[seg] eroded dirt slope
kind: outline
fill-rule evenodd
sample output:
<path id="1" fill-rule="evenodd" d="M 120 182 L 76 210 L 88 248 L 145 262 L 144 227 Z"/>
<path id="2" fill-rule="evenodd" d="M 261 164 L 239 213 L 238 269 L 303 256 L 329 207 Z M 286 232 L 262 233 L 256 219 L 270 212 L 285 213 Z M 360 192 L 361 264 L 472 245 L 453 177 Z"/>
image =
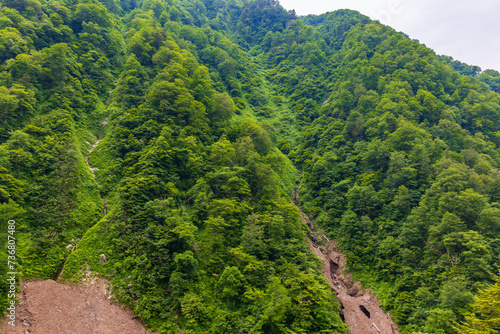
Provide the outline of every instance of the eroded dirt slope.
<path id="1" fill-rule="evenodd" d="M 336 251 L 335 242 L 329 240 L 325 237 L 328 242 L 325 247 L 319 247 L 318 242 L 318 238 L 314 223 L 302 210 L 300 204 L 300 191 L 302 180 L 300 172 L 297 170 L 299 177 L 299 181 L 296 188 L 291 195 L 294 205 L 298 208 L 302 222 L 310 228 L 311 236 L 308 242 L 312 250 L 324 263 L 323 274 L 328 280 L 342 306 L 342 311 L 341 315 L 350 328 L 350 334 L 399 334 L 396 324 L 392 321 L 389 313 L 385 313 L 381 308 L 377 299 L 371 295 L 369 291 L 363 291 L 360 284 L 353 281 L 350 276 L 346 272 L 346 260 L 344 254 Z"/>
<path id="2" fill-rule="evenodd" d="M 52 280 L 25 282 L 21 285 L 20 301 L 16 311 L 16 326 L 12 327 L 6 323 L 2 325 L 0 333 L 45 334 L 145 334 L 146 330 L 134 317 L 133 313 L 124 309 L 118 305 L 112 303 L 109 293 L 106 288 L 106 284 L 102 279 L 92 286 L 77 286 L 58 283 Z"/>
<path id="3" fill-rule="evenodd" d="M 343 307 L 342 312 L 345 320 L 351 330 L 350 334 L 398 334 L 396 325 L 391 319 L 389 314 L 384 312 L 379 306 L 378 300 L 367 291 L 363 291 L 359 283 L 353 282 L 350 276 L 345 273 L 346 265 L 346 260 L 342 253 L 335 251 L 334 242 L 329 242 L 326 248 L 322 251 L 310 242 L 311 248 L 316 255 L 325 262 L 324 274 L 329 281 Z"/>

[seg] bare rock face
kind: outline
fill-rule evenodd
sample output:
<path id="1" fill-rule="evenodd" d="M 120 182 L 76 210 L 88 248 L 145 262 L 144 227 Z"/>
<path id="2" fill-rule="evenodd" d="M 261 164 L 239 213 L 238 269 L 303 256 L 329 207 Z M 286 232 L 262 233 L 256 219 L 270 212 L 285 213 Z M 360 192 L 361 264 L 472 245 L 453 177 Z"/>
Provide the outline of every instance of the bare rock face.
<path id="1" fill-rule="evenodd" d="M 145 334 L 146 330 L 134 317 L 133 313 L 111 302 L 105 280 L 99 279 L 96 284 L 84 286 L 76 286 L 68 284 L 61 284 L 52 280 L 25 282 L 21 285 L 22 290 L 19 296 L 19 303 L 16 309 L 16 326 L 12 327 L 4 321 L 0 329 L 0 333 L 11 334 L 50 334 L 54 333 L 69 334 L 117 334 Z"/>
<path id="2" fill-rule="evenodd" d="M 325 262 L 325 266 L 323 272 L 325 276 L 329 281 L 333 290 L 335 291 L 342 307 L 341 313 L 341 317 L 348 325 L 350 329 L 350 334 L 398 334 L 397 326 L 391 319 L 389 314 L 384 312 L 379 306 L 378 300 L 367 291 L 364 291 L 359 283 L 353 281 L 349 274 L 345 273 L 346 265 L 345 256 L 341 253 L 334 250 L 334 243 L 330 242 L 322 252 L 310 243 L 311 248 L 316 255 Z"/>
<path id="3" fill-rule="evenodd" d="M 106 258 L 105 254 L 100 254 L 100 257 L 98 262 L 101 263 L 107 262 L 107 258 Z"/>

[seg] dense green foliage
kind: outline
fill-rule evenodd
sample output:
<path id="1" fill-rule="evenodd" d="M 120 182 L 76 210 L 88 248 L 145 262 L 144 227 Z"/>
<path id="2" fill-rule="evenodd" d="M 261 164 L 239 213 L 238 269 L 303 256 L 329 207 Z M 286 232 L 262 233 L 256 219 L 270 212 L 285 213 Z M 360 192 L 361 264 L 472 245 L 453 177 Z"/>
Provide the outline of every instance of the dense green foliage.
<path id="1" fill-rule="evenodd" d="M 302 173 L 302 206 L 327 233 L 338 240 L 354 274 L 376 292 L 403 332 L 450 333 L 471 328 L 488 333 L 491 312 L 484 308 L 497 300 L 486 300 L 499 283 L 488 288 L 500 262 L 500 117 L 499 72 L 477 68 L 440 56 L 413 40 L 348 9 L 300 19 L 273 0 L 238 1 L 234 0 L 55 1 L 3 0 L 0 11 L 0 229 L 6 231 L 7 219 L 17 220 L 18 261 L 25 279 L 57 277 L 63 264 L 62 279 L 75 281 L 94 273 L 112 280 L 115 297 L 134 311 L 144 324 L 161 333 L 285 333 L 346 333 L 347 329 L 340 319 L 338 301 L 318 269 L 322 267 L 306 243 L 307 229 L 290 197 L 299 179 L 294 163 Z M 89 164 L 97 168 L 95 181 L 84 160 L 96 139 L 101 140 L 88 157 Z M 4 277 L 0 277 L 0 289 L 6 290 Z M 5 253 L 1 253 L 0 266 L 5 266 Z"/>
<path id="2" fill-rule="evenodd" d="M 375 289 L 403 332 L 454 333 L 453 322 L 463 320 L 477 288 L 489 281 L 499 265 L 499 187 L 500 183 L 498 146 L 500 97 L 476 78 L 461 75 L 442 63 L 430 50 L 382 25 L 361 22 L 342 35 L 342 48 L 331 56 L 326 67 L 335 69 L 331 76 L 331 96 L 325 104 L 308 115 L 314 120 L 302 127 L 300 145 L 289 154 L 303 170 L 308 191 L 304 198 L 307 208 L 321 225 L 337 237 L 348 257 L 351 267 L 364 282 Z M 330 38 L 339 38 L 326 15 L 324 21 L 318 23 L 318 31 L 325 31 Z"/>
<path id="3" fill-rule="evenodd" d="M 78 24 L 75 5 L 71 9 L 56 2 L 42 6 L 38 1 L 7 1 L 0 8 L 1 31 L 0 93 L 2 120 L 0 127 L 0 194 L 1 230 L 7 232 L 7 220 L 15 218 L 17 243 L 16 262 L 24 279 L 41 278 L 55 278 L 65 257 L 71 250 L 66 247 L 82 236 L 86 229 L 97 222 L 102 212 L 102 203 L 99 197 L 98 188 L 85 164 L 82 152 L 87 150 L 89 145 L 84 142 L 92 139 L 91 131 L 96 128 L 102 104 L 99 97 L 105 91 L 106 82 L 111 80 L 111 62 L 107 59 L 119 55 L 118 49 L 111 51 L 101 50 L 73 33 L 71 26 Z M 6 288 L 4 275 L 7 262 L 2 253 L 2 289 Z M 109 32 L 115 34 L 115 40 L 120 41 L 121 37 L 116 29 L 109 26 Z M 2 232 L 2 252 L 6 250 L 4 244 L 6 235 Z M 5 307 L 7 300 L 3 297 L 0 301 L 1 308 Z M 104 6 L 100 5 L 102 13 L 106 11 Z M 112 44 L 110 38 L 106 48 Z"/>
<path id="4" fill-rule="evenodd" d="M 142 3 L 83 2 L 5 3 L 1 8 L 5 20 L 1 82 L 3 111 L 1 157 L 2 223 L 18 217 L 18 260 L 25 278 L 54 278 L 63 264 L 62 278 L 75 280 L 94 271 L 113 281 L 115 297 L 133 309 L 143 322 L 160 333 L 191 332 L 233 333 L 322 332 L 345 333 L 347 328 L 340 320 L 338 303 L 327 282 L 317 270 L 322 265 L 312 254 L 306 242 L 306 229 L 289 197 L 298 180 L 297 170 L 275 146 L 268 132 L 252 118 L 252 105 L 256 113 L 267 109 L 257 94 L 266 95 L 249 54 L 220 30 L 242 31 L 241 41 L 261 38 L 258 33 L 247 35 L 249 23 L 242 26 L 230 21 L 246 12 L 241 4 L 204 6 L 201 2 L 174 2 L 146 1 Z M 90 165 L 99 167 L 93 181 L 84 159 L 96 137 L 103 140 L 89 158 Z M 103 217 L 101 195 L 108 201 L 107 215 Z M 46 36 L 40 32 L 50 28 L 55 30 Z M 79 247 L 69 255 L 77 241 Z"/>

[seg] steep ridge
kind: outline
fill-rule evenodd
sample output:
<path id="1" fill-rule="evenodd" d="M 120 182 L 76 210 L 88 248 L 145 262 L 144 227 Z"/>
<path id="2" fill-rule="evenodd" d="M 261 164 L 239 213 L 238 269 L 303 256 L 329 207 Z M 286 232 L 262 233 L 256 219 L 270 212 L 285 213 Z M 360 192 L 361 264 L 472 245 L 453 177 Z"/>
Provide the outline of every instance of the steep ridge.
<path id="1" fill-rule="evenodd" d="M 78 245 L 78 241 L 83 237 L 81 235 L 77 240 L 73 239 L 71 240 L 72 242 L 66 246 L 67 249 L 71 247 L 71 253 L 66 256 L 62 262 L 60 268 L 54 278 L 54 281 L 58 281 L 64 269 L 64 266 L 69 256 L 74 252 Z M 85 162 L 87 167 L 92 175 L 92 176 L 95 181 L 96 177 L 95 172 L 98 168 L 92 168 L 89 162 L 89 158 L 91 154 L 97 146 L 102 139 L 97 139 L 95 143 L 91 147 L 85 157 Z M 99 192 L 99 195 L 103 203 L 103 217 L 105 217 L 107 213 L 107 202 Z"/>

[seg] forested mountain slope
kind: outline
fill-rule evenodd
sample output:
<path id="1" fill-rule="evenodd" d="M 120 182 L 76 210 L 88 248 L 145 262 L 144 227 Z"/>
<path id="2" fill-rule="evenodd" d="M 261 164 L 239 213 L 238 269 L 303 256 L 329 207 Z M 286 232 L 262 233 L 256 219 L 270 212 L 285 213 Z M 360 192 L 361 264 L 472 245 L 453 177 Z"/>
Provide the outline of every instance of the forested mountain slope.
<path id="1" fill-rule="evenodd" d="M 117 300 L 131 308 L 145 325 L 161 333 L 346 333 L 337 299 L 318 270 L 322 266 L 306 244 L 307 225 L 303 224 L 290 196 L 302 172 L 302 207 L 345 250 L 352 272 L 376 292 L 403 332 L 454 333 L 461 328 L 498 325 L 487 320 L 491 313 L 472 313 L 474 294 L 486 299 L 484 291 L 499 268 L 500 197 L 500 98 L 496 71 L 477 72 L 474 68 L 434 54 L 431 50 L 356 12 L 348 10 L 299 18 L 272 0 L 243 1 L 229 0 L 61 1 L 3 0 L 0 9 L 0 212 L 2 230 L 10 218 L 17 220 L 17 259 L 24 279 L 57 277 L 76 282 L 90 270 L 111 280 Z M 95 169 L 95 180 L 84 162 L 94 142 L 99 141 L 87 160 Z M 0 266 L 6 265 L 6 252 L 1 254 Z M 0 288 L 8 289 L 3 276 Z"/>

